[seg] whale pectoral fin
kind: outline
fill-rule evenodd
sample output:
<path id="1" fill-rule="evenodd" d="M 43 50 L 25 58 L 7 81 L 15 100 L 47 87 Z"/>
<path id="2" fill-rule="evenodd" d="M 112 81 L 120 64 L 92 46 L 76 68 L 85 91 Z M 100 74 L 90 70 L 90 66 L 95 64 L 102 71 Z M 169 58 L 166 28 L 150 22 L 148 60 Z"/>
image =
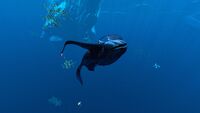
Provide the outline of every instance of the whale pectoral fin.
<path id="1" fill-rule="evenodd" d="M 61 52 L 61 55 L 63 53 L 66 46 L 66 45 L 71 44 L 79 46 L 86 49 L 91 50 L 98 47 L 98 45 L 96 44 L 85 43 L 81 42 L 73 41 L 66 41 L 64 44 L 64 46 Z"/>
<path id="2" fill-rule="evenodd" d="M 81 71 L 82 65 L 79 65 L 79 66 L 76 72 L 76 77 L 78 81 L 79 81 L 81 85 L 83 85 L 83 81 L 80 73 Z"/>

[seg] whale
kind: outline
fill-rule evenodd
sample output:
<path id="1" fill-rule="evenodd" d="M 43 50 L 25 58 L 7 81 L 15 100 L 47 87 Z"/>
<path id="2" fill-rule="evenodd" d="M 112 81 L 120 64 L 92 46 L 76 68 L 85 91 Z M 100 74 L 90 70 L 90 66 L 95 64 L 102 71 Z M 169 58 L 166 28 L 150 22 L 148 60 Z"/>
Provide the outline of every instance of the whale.
<path id="1" fill-rule="evenodd" d="M 120 35 L 112 34 L 108 34 L 110 35 L 106 35 L 101 38 L 95 43 L 88 43 L 76 41 L 69 40 L 64 43 L 64 46 L 61 51 L 61 55 L 62 57 L 66 46 L 69 45 L 76 45 L 87 50 L 83 57 L 81 62 L 76 71 L 76 77 L 82 86 L 83 85 L 83 81 L 81 75 L 81 70 L 83 66 L 88 67 L 86 68 L 90 71 L 94 71 L 96 66 L 104 66 L 112 64 L 116 62 L 127 50 L 127 42 L 124 41 Z"/>

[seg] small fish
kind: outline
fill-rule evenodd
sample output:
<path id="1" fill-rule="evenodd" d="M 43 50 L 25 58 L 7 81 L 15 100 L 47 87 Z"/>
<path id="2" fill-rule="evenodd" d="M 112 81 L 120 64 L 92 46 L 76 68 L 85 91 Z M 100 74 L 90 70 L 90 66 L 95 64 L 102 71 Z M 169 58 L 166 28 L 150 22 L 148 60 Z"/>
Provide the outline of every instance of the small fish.
<path id="1" fill-rule="evenodd" d="M 155 69 L 159 69 L 160 68 L 160 64 L 159 66 L 156 62 L 153 66 Z"/>
<path id="2" fill-rule="evenodd" d="M 72 60 L 65 60 L 63 65 L 62 65 L 64 69 L 69 69 L 74 67 L 74 61 Z"/>

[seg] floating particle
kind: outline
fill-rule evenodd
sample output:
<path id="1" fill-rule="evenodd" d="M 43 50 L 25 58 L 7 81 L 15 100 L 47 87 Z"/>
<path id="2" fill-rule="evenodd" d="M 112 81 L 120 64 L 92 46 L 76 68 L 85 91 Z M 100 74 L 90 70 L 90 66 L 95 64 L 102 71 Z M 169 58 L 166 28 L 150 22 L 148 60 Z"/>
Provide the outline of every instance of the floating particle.
<path id="1" fill-rule="evenodd" d="M 82 106 L 82 102 L 80 100 L 78 103 L 77 101 L 77 106 L 80 107 Z"/>
<path id="2" fill-rule="evenodd" d="M 52 97 L 48 99 L 48 102 L 56 107 L 58 107 L 62 105 L 62 101 L 56 97 L 54 96 L 52 96 Z"/>
<path id="3" fill-rule="evenodd" d="M 159 66 L 156 62 L 153 66 L 155 69 L 159 69 L 160 68 L 160 64 Z"/>

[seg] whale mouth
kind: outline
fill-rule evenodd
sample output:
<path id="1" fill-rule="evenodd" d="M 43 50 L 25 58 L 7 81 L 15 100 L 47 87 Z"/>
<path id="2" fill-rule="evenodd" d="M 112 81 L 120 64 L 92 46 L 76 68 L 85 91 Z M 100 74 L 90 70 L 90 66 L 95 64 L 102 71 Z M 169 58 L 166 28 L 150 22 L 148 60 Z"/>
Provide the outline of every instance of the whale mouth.
<path id="1" fill-rule="evenodd" d="M 112 48 L 113 50 L 118 49 L 123 49 L 127 48 L 127 43 L 123 43 L 125 44 L 121 44 Z"/>

